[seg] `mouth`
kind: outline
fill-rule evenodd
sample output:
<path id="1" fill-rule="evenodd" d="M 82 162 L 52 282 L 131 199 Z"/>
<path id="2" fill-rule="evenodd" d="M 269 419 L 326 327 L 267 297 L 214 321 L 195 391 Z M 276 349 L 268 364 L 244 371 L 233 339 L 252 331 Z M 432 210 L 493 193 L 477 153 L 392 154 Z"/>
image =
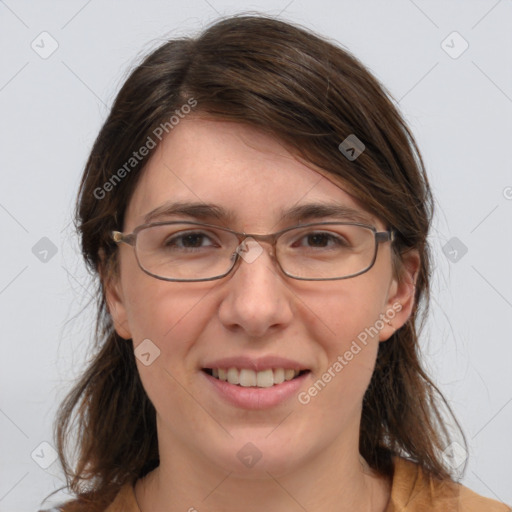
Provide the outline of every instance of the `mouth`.
<path id="1" fill-rule="evenodd" d="M 313 371 L 302 362 L 281 356 L 268 354 L 260 357 L 252 356 L 248 355 L 230 356 L 221 359 L 202 362 L 199 373 L 204 377 L 205 391 L 211 394 L 212 399 L 215 403 L 218 399 L 235 407 L 248 410 L 262 410 L 289 404 L 306 385 Z"/>
<path id="2" fill-rule="evenodd" d="M 231 368 L 203 368 L 202 371 L 208 375 L 220 381 L 226 382 L 235 386 L 246 388 L 270 388 L 282 385 L 284 383 L 297 379 L 310 372 L 310 370 L 306 370 L 287 368 L 270 368 L 259 371 L 252 370 L 254 369 L 230 367 Z"/>

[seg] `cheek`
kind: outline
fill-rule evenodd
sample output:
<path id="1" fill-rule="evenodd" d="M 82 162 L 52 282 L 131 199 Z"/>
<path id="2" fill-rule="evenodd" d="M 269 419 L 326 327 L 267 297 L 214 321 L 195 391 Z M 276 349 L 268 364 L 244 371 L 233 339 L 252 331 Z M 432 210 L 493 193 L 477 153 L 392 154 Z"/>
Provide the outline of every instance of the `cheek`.
<path id="1" fill-rule="evenodd" d="M 364 279 L 364 274 L 356 280 L 339 283 L 330 287 L 324 287 L 320 290 L 311 290 L 309 294 L 303 296 L 302 309 L 298 313 L 302 318 L 302 322 L 312 338 L 319 341 L 323 345 L 326 352 L 330 354 L 336 353 L 340 354 L 349 348 L 352 340 L 359 339 L 362 343 L 366 342 L 379 341 L 374 331 L 382 328 L 382 323 L 379 319 L 379 315 L 384 312 L 383 306 L 385 302 L 386 296 L 384 287 L 379 283 Z"/>
<path id="2" fill-rule="evenodd" d="M 150 339 L 160 350 L 161 363 L 170 362 L 174 368 L 183 366 L 187 354 L 212 316 L 211 303 L 207 296 L 210 290 L 204 284 L 196 283 L 177 283 L 161 281 L 144 275 L 133 281 L 127 292 L 127 313 L 133 337 L 135 347 L 145 339 Z"/>
<path id="3" fill-rule="evenodd" d="M 312 379 L 312 386 L 306 391 L 305 402 L 310 397 L 311 401 L 316 400 L 319 408 L 336 404 L 341 418 L 350 409 L 354 410 L 359 407 L 372 375 L 379 345 L 378 335 L 384 324 L 379 317 L 385 297 L 382 286 L 369 280 L 360 279 L 349 284 L 348 281 L 329 290 L 324 289 L 316 298 L 312 296 L 304 300 L 304 307 L 301 313 L 309 337 L 317 342 L 322 348 L 322 357 Z"/>
<path id="4" fill-rule="evenodd" d="M 195 360 L 189 356 L 201 334 L 215 313 L 213 304 L 209 296 L 213 287 L 208 283 L 175 283 L 156 279 L 140 270 L 134 257 L 129 256 L 121 262 L 121 277 L 123 284 L 124 305 L 136 355 L 139 347 L 150 346 L 151 362 L 148 366 L 141 356 L 136 362 L 143 385 L 151 400 L 159 411 L 166 411 L 170 402 L 177 409 L 185 409 L 189 398 L 186 391 L 197 369 L 191 367 Z"/>
<path id="5" fill-rule="evenodd" d="M 198 422 L 207 422 L 207 416 L 203 417 L 202 409 L 198 407 L 189 391 L 193 386 L 197 368 L 191 366 L 195 360 L 190 354 L 201 334 L 212 317 L 212 305 L 207 296 L 209 290 L 189 283 L 185 286 L 175 283 L 154 280 L 142 286 L 134 287 L 129 304 L 130 325 L 132 329 L 135 350 L 137 355 L 137 347 L 145 340 L 149 339 L 157 348 L 157 357 L 147 367 L 141 359 L 136 361 L 142 384 L 159 415 L 164 418 L 165 423 L 178 437 L 184 435 L 181 424 L 194 425 Z M 200 430 L 199 425 L 195 427 Z"/>

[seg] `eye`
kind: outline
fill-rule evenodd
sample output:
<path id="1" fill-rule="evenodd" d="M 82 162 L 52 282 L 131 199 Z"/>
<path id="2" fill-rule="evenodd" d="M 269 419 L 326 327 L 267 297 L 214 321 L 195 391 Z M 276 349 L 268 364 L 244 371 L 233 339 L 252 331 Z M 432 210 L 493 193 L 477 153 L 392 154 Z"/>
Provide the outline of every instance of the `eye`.
<path id="1" fill-rule="evenodd" d="M 164 243 L 165 248 L 188 249 L 196 249 L 204 247 L 218 247 L 218 244 L 213 239 L 213 237 L 203 232 L 194 231 L 192 232 L 178 233 L 167 237 Z"/>
<path id="2" fill-rule="evenodd" d="M 350 244 L 346 238 L 337 233 L 322 231 L 324 232 L 311 232 L 302 234 L 302 236 L 293 243 L 293 247 L 320 248 L 337 248 L 350 247 Z"/>

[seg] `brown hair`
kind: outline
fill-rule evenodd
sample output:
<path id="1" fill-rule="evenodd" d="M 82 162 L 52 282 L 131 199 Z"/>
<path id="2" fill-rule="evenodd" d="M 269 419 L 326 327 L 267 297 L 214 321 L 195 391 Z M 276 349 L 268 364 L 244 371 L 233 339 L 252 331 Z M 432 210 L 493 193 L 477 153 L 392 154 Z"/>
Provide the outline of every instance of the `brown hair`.
<path id="1" fill-rule="evenodd" d="M 449 441 L 442 407 L 451 415 L 451 409 L 420 364 L 417 332 L 423 325 L 429 302 L 430 256 L 427 239 L 433 211 L 433 202 L 424 166 L 413 136 L 382 86 L 363 65 L 346 50 L 300 27 L 270 17 L 245 15 L 228 18 L 213 24 L 197 37 L 170 40 L 147 56 L 126 80 L 94 144 L 83 174 L 76 210 L 76 222 L 85 261 L 96 278 L 98 311 L 96 333 L 97 350 L 87 369 L 61 406 L 56 425 L 57 446 L 69 487 L 79 497 L 64 510 L 102 510 L 124 483 L 133 483 L 159 464 L 154 409 L 139 380 L 131 343 L 117 336 L 105 301 L 104 280 L 117 272 L 116 247 L 110 236 L 111 230 L 122 230 L 125 210 L 149 155 L 114 182 L 112 177 L 132 158 L 133 152 L 144 145 L 183 105 L 197 102 L 196 111 L 214 118 L 250 124 L 279 139 L 299 157 L 323 169 L 335 178 L 370 211 L 398 233 L 393 245 L 396 276 L 402 276 L 402 255 L 410 249 L 418 250 L 422 260 L 416 282 L 415 306 L 409 320 L 385 343 L 380 344 L 375 371 L 364 399 L 360 432 L 360 451 L 371 467 L 382 474 L 392 474 L 392 455 L 408 456 L 439 479 L 451 477 L 440 453 Z M 365 150 L 355 161 L 348 161 L 337 147 L 351 133 L 365 144 Z M 69 438 L 77 441 L 72 464 L 67 457 Z"/>

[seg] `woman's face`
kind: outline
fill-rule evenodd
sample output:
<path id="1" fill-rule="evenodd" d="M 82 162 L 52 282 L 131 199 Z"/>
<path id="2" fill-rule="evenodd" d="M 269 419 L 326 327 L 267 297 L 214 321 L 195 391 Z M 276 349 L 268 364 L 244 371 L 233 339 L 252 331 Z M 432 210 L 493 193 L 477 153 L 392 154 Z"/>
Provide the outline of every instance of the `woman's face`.
<path id="1" fill-rule="evenodd" d="M 108 287 L 107 298 L 118 334 L 134 343 L 139 372 L 145 389 L 156 409 L 162 462 L 169 452 L 176 458 L 244 474 L 284 474 L 327 453 L 345 456 L 358 453 L 359 426 L 363 396 L 373 372 L 378 346 L 405 322 L 410 312 L 412 285 L 398 284 L 392 273 L 390 242 L 380 243 L 375 264 L 367 273 L 349 279 L 328 281 L 300 281 L 284 276 L 272 259 L 270 246 L 262 242 L 263 253 L 243 260 L 233 273 L 219 280 L 203 282 L 168 282 L 151 277 L 139 269 L 132 246 L 119 244 L 120 271 L 118 281 Z M 208 204 L 226 213 L 226 217 L 199 217 L 183 213 L 164 216 L 154 220 L 189 220 L 221 225 L 242 232 L 262 234 L 275 232 L 298 223 L 351 220 L 334 216 L 288 219 L 285 213 L 300 206 L 317 204 L 340 205 L 354 209 L 380 231 L 386 229 L 382 222 L 366 213 L 349 194 L 318 173 L 296 160 L 273 138 L 245 125 L 189 117 L 176 126 L 154 153 L 139 182 L 126 210 L 124 233 L 132 232 L 150 211 L 166 203 Z M 261 383 L 269 384 L 269 374 L 279 381 L 283 372 L 278 368 L 307 370 L 295 379 L 268 387 L 246 387 L 218 380 L 204 369 L 262 369 Z M 242 372 L 249 383 L 253 372 Z M 412 274 L 418 265 L 413 261 L 409 265 Z"/>

